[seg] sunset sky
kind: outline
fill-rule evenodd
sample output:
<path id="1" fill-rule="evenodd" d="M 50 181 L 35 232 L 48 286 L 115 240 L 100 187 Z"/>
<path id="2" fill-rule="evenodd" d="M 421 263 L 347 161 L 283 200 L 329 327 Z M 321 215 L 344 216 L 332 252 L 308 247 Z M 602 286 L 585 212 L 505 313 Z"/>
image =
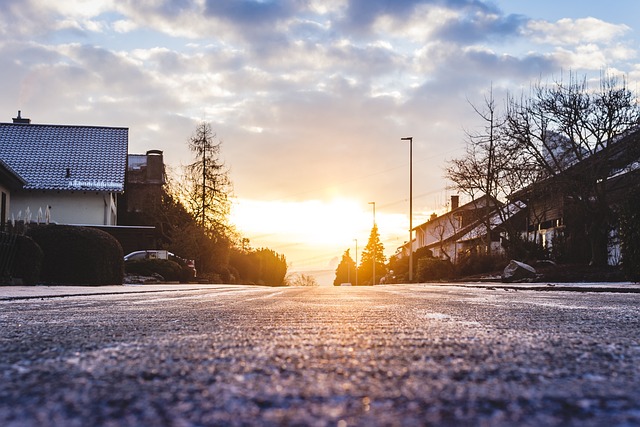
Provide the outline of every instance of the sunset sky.
<path id="1" fill-rule="evenodd" d="M 200 120 L 210 122 L 222 142 L 222 158 L 229 167 L 234 185 L 233 222 L 255 247 L 268 247 L 285 254 L 293 270 L 334 269 L 344 250 L 364 247 L 373 221 L 373 206 L 387 256 L 408 239 L 409 183 L 409 144 L 400 137 L 413 136 L 414 226 L 422 222 L 433 212 L 443 212 L 451 194 L 442 175 L 447 160 L 461 155 L 465 132 L 481 125 L 469 103 L 480 104 L 491 86 L 499 103 L 507 91 L 519 93 L 536 80 L 551 81 L 571 71 L 597 78 L 603 69 L 625 74 L 636 92 L 640 81 L 640 0 L 399 0 L 163 0 L 3 0 L 0 10 L 0 121 L 9 122 L 19 110 L 34 123 L 96 125 L 129 127 L 129 152 L 143 153 L 150 149 L 164 150 L 166 163 L 176 170 L 191 159 L 186 142 Z"/>

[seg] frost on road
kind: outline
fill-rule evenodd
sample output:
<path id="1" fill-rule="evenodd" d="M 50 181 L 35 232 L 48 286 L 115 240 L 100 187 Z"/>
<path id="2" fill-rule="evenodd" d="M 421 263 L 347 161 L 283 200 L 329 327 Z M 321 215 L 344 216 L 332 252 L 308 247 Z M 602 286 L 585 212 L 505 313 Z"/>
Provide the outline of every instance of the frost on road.
<path id="1" fill-rule="evenodd" d="M 222 286 L 206 290 L 0 301 L 0 425 L 46 425 L 320 425 L 640 425 L 640 294 L 513 291 L 495 289 L 416 285 L 404 286 L 313 288 L 273 288 Z"/>

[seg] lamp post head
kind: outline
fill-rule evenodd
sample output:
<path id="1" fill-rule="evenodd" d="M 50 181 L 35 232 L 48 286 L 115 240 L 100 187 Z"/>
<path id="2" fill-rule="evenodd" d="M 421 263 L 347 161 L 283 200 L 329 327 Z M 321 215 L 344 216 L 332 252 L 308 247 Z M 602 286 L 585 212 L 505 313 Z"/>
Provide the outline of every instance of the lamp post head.
<path id="1" fill-rule="evenodd" d="M 413 137 L 402 137 L 401 140 L 405 140 L 413 142 L 412 141 Z"/>

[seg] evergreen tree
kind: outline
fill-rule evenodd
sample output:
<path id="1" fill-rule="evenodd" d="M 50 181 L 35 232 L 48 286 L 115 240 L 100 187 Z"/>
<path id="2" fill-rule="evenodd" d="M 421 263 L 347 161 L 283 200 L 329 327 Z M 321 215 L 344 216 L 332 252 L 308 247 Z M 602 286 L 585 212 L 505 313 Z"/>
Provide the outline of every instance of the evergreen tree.
<path id="1" fill-rule="evenodd" d="M 386 258 L 384 255 L 384 247 L 380 239 L 378 229 L 376 223 L 372 228 L 368 242 L 363 251 L 362 255 L 361 262 L 358 268 L 358 274 L 359 284 L 364 284 L 374 285 L 379 283 L 381 278 L 386 274 Z"/>
<path id="2" fill-rule="evenodd" d="M 231 204 L 229 197 L 232 190 L 228 170 L 220 158 L 221 145 L 209 123 L 199 123 L 194 133 L 188 141 L 188 146 L 194 156 L 194 161 L 185 167 L 179 180 L 171 184 L 171 197 L 183 205 L 187 213 L 191 215 L 193 221 L 178 223 L 171 238 L 171 247 L 196 260 L 199 270 L 205 273 L 215 273 L 227 277 L 231 244 L 235 236 L 233 228 L 228 222 Z"/>
<path id="3" fill-rule="evenodd" d="M 356 266 L 354 261 L 351 257 L 348 248 L 344 253 L 341 261 L 336 270 L 336 277 L 334 281 L 334 286 L 339 286 L 343 283 L 347 283 L 356 284 Z"/>
<path id="4" fill-rule="evenodd" d="M 181 189 L 182 191 L 181 198 L 186 204 L 188 209 L 201 227 L 215 239 L 221 235 L 226 237 L 229 233 L 228 217 L 230 210 L 230 203 L 229 196 L 231 192 L 231 183 L 227 169 L 220 159 L 221 142 L 217 141 L 216 136 L 209 123 L 203 122 L 198 125 L 194 133 L 188 141 L 189 147 L 195 157 L 194 162 L 186 166 Z"/>

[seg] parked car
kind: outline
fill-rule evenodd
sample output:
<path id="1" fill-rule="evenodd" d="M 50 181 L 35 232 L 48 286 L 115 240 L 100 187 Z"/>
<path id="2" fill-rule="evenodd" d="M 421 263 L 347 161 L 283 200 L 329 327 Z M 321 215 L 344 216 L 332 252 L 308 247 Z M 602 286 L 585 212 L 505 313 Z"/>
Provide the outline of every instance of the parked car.
<path id="1" fill-rule="evenodd" d="M 185 266 L 193 272 L 193 276 L 195 279 L 197 272 L 194 260 L 185 259 L 174 254 L 166 250 L 138 250 L 130 253 L 124 256 L 124 261 L 136 261 L 152 259 L 161 259 L 170 260 L 175 262 L 182 266 Z"/>
<path id="2" fill-rule="evenodd" d="M 170 259 L 169 254 L 175 257 L 175 255 L 165 250 L 138 250 L 140 251 L 135 251 L 128 254 L 124 256 L 124 261 L 130 261 L 152 259 Z"/>

